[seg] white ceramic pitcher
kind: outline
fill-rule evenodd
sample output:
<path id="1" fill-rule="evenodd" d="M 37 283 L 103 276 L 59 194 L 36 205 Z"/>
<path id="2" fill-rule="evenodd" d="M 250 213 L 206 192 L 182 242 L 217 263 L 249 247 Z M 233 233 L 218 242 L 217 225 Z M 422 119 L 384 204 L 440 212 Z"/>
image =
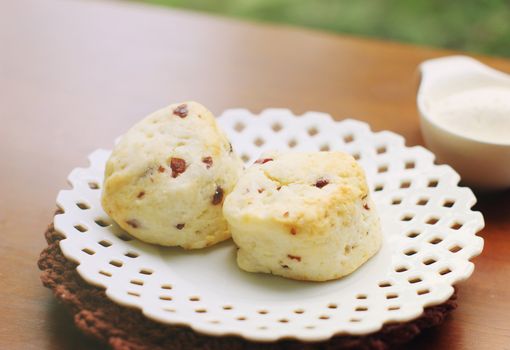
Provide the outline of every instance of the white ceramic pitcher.
<path id="1" fill-rule="evenodd" d="M 491 68 L 470 57 L 462 56 L 450 56 L 425 61 L 420 65 L 421 81 L 417 96 L 417 103 L 421 118 L 422 133 L 427 147 L 435 153 L 439 162 L 447 163 L 460 173 L 463 182 L 467 184 L 482 190 L 493 190 L 510 188 L 510 129 L 508 140 L 494 142 L 490 140 L 481 140 L 475 137 L 465 136 L 453 127 L 446 127 L 437 122 L 431 114 L 431 110 L 435 103 L 446 97 L 463 91 L 485 87 L 510 88 L 510 75 L 501 72 Z"/>

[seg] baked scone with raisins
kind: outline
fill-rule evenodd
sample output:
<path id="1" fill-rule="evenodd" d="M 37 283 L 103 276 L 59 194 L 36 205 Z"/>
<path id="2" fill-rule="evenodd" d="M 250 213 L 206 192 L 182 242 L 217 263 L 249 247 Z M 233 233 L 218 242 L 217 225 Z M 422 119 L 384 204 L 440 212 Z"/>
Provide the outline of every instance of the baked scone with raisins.
<path id="1" fill-rule="evenodd" d="M 351 273 L 363 264 L 379 250 L 382 240 L 379 219 L 369 193 L 363 170 L 350 155 L 340 152 L 314 152 L 310 153 L 279 153 L 265 155 L 249 168 L 239 180 L 234 189 L 225 200 L 223 210 L 231 231 L 233 240 L 238 247 L 237 262 L 241 269 L 251 272 L 263 272 L 298 280 L 321 281 L 336 279 Z"/>
<path id="2" fill-rule="evenodd" d="M 103 208 L 122 228 L 135 237 L 146 242 L 167 246 L 180 246 L 187 249 L 203 248 L 224 240 L 230 237 L 227 223 L 222 213 L 223 198 L 231 192 L 243 169 L 242 161 L 234 152 L 230 143 L 218 126 L 212 113 L 197 102 L 186 102 L 169 106 L 155 112 L 136 124 L 123 136 L 115 147 L 106 165 L 102 199 Z"/>

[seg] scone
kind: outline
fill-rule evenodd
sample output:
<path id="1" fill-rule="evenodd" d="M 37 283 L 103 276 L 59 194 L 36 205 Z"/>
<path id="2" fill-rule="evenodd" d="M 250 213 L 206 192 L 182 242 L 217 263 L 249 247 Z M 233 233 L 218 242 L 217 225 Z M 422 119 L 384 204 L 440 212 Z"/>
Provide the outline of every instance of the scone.
<path id="1" fill-rule="evenodd" d="M 223 198 L 231 192 L 243 169 L 242 161 L 234 152 L 231 145 L 217 124 L 213 115 L 203 106 L 195 102 L 186 102 L 169 106 L 155 112 L 136 124 L 123 136 L 115 147 L 106 165 L 102 199 L 103 208 L 124 230 L 142 241 L 167 246 L 179 246 L 189 249 L 202 248 L 224 240 L 230 237 L 227 223 L 222 213 Z"/>
<path id="2" fill-rule="evenodd" d="M 340 278 L 356 270 L 379 250 L 382 239 L 379 220 L 367 186 L 363 170 L 350 155 L 340 152 L 268 154 L 264 156 L 248 169 L 225 200 L 223 210 L 230 227 L 233 239 L 238 247 L 237 262 L 241 269 L 251 272 L 264 272 L 298 280 L 323 281 Z"/>

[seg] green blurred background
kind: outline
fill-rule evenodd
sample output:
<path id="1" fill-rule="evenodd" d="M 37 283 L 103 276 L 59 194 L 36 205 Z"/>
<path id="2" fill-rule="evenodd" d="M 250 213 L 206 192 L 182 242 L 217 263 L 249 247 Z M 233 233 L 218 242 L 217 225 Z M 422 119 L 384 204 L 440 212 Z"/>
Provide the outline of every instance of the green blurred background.
<path id="1" fill-rule="evenodd" d="M 455 49 L 501 56 L 510 56 L 510 0 L 349 0 L 196 0 L 139 0 L 143 2 L 207 12 L 228 16 L 259 21 L 275 22 L 315 28 L 342 33 Z"/>

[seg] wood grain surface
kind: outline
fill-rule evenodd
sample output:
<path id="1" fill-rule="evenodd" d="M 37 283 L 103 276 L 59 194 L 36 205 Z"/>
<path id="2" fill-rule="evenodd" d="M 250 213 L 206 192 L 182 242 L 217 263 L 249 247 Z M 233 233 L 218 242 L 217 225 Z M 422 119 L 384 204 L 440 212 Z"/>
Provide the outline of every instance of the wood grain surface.
<path id="1" fill-rule="evenodd" d="M 43 0 L 0 1 L 0 226 L 2 238 L 0 242 L 0 349 L 101 349 L 99 345 L 81 335 L 66 312 L 40 283 L 36 260 L 45 243 L 42 235 L 52 216 L 57 192 L 66 186 L 66 176 L 73 167 L 87 165 L 86 155 L 97 147 L 111 148 L 113 139 L 146 114 L 172 102 L 189 99 L 200 101 L 217 113 L 227 108 L 244 107 L 257 111 L 270 107 L 288 107 L 298 114 L 312 109 L 329 113 L 338 119 L 351 117 L 369 122 L 374 130 L 389 129 L 405 136 L 409 145 L 422 144 L 415 102 L 416 89 L 419 81 L 417 66 L 424 59 L 445 55 L 451 52 L 335 35 L 286 27 L 237 22 L 232 20 L 122 2 Z M 458 309 L 445 325 L 422 335 L 408 347 L 415 349 L 510 349 L 510 191 L 480 196 L 477 207 L 485 215 L 486 227 L 481 234 L 486 240 L 483 254 L 475 259 L 476 269 L 471 279 L 460 284 Z M 476 57 L 497 68 L 510 72 L 510 60 Z"/>

